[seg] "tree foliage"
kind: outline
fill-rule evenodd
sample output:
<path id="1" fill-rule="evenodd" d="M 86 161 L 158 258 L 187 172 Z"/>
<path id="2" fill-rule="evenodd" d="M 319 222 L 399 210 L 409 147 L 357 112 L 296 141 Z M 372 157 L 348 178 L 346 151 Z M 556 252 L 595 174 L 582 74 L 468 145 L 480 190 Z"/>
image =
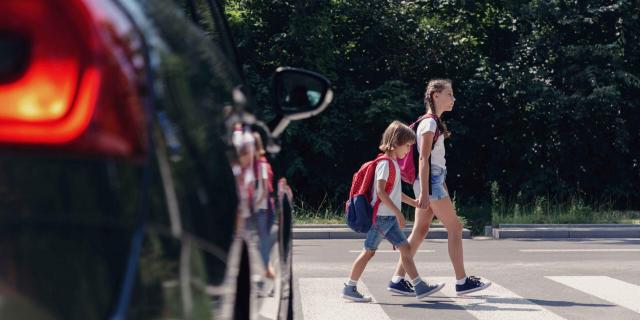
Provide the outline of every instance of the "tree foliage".
<path id="1" fill-rule="evenodd" d="M 530 201 L 538 196 L 579 197 L 594 201 L 609 200 L 626 207 L 639 205 L 640 162 L 640 3 L 636 1 L 569 1 L 563 0 L 527 1 L 495 1 L 299 0 L 227 0 L 225 8 L 238 43 L 242 60 L 258 103 L 258 112 L 265 118 L 271 117 L 270 77 L 277 66 L 285 65 L 305 67 L 325 74 L 332 80 L 336 94 L 333 104 L 319 117 L 293 124 L 287 131 L 283 141 L 287 146 L 278 160 L 300 195 L 309 200 L 321 200 L 327 193 L 337 206 L 344 198 L 353 173 L 361 163 L 375 156 L 381 134 L 388 123 L 396 118 L 410 123 L 423 112 L 422 98 L 425 83 L 429 78 L 443 77 L 452 78 L 457 99 L 454 111 L 444 117 L 454 134 L 447 142 L 448 185 L 460 200 L 487 202 L 492 185 L 497 186 L 503 196 L 520 201 Z"/>

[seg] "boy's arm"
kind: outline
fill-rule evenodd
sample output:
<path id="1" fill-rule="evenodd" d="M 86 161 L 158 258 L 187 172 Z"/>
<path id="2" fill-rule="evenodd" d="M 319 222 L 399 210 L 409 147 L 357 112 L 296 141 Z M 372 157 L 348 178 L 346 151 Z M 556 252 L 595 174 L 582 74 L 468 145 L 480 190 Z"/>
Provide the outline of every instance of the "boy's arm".
<path id="1" fill-rule="evenodd" d="M 412 198 L 407 195 L 403 193 L 402 194 L 402 202 L 409 205 L 413 207 L 417 207 L 417 200 Z"/>
<path id="2" fill-rule="evenodd" d="M 386 207 L 390 208 L 397 218 L 401 228 L 404 228 L 405 224 L 405 220 L 400 210 L 393 202 L 388 194 L 385 189 L 386 184 L 387 180 L 376 180 L 377 186 L 377 194 L 381 201 Z"/>

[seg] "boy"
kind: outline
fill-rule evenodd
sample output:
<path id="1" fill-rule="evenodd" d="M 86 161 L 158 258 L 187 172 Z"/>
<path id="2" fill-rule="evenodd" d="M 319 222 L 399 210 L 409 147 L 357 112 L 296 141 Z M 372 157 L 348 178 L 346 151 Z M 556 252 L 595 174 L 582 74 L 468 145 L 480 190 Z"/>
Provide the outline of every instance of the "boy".
<path id="1" fill-rule="evenodd" d="M 400 252 L 403 265 L 413 284 L 416 298 L 420 299 L 441 290 L 444 284 L 428 284 L 420 278 L 414 263 L 409 244 L 402 230 L 406 222 L 400 210 L 402 202 L 416 207 L 416 200 L 409 197 L 401 192 L 401 172 L 396 160 L 403 157 L 408 153 L 416 138 L 412 129 L 398 121 L 394 121 L 385 129 L 379 149 L 384 152 L 385 160 L 378 161 L 376 166 L 372 200 L 372 207 L 380 199 L 380 203 L 377 213 L 377 219 L 367 234 L 364 244 L 364 249 L 353 264 L 349 279 L 344 288 L 342 298 L 358 302 L 371 302 L 371 298 L 360 293 L 357 289 L 357 283 L 369 261 L 373 256 L 383 238 L 387 238 Z M 390 169 L 395 171 L 395 179 L 391 193 L 386 193 L 385 188 L 390 174 Z"/>

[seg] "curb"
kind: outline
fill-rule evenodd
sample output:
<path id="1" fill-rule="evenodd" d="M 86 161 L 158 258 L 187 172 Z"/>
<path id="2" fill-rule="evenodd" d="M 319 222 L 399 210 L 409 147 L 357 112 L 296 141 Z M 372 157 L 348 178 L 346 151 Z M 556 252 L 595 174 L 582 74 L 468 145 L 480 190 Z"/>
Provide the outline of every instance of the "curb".
<path id="1" fill-rule="evenodd" d="M 293 239 L 314 239 L 318 240 L 323 239 L 366 239 L 366 234 L 362 233 L 357 233 L 344 225 L 339 225 L 316 227 L 302 227 L 299 225 L 293 226 Z M 425 239 L 447 239 L 447 231 L 443 227 L 431 226 Z M 465 228 L 463 231 L 463 239 L 471 239 L 471 231 Z M 406 226 L 403 231 L 407 237 L 411 232 L 411 228 Z"/>
<path id="2" fill-rule="evenodd" d="M 350 230 L 346 224 L 294 224 L 293 227 L 295 229 L 310 229 L 314 228 L 323 229 L 330 229 L 332 228 L 345 229 L 345 228 Z M 443 228 L 445 227 L 441 224 L 431 224 L 429 229 L 436 228 Z M 405 227 L 405 229 L 410 229 L 414 226 L 413 225 L 412 223 L 407 223 Z"/>
<path id="3" fill-rule="evenodd" d="M 533 238 L 549 238 L 553 239 L 562 238 L 573 238 L 577 239 L 584 238 L 640 238 L 640 225 L 626 224 L 568 224 L 564 225 L 556 224 L 545 225 L 543 224 L 502 224 L 497 228 L 492 229 L 491 233 L 494 239 Z"/>
<path id="4" fill-rule="evenodd" d="M 497 228 L 602 228 L 625 228 L 640 227 L 640 224 L 499 224 Z"/>

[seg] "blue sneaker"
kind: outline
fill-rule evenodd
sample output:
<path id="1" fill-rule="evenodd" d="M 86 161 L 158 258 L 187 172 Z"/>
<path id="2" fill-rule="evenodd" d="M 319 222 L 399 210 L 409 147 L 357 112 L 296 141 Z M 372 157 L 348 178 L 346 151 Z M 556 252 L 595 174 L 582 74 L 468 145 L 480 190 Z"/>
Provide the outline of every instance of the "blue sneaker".
<path id="1" fill-rule="evenodd" d="M 414 287 L 415 291 L 415 295 L 417 299 L 420 299 L 435 293 L 439 291 L 443 288 L 445 284 L 444 283 L 436 284 L 429 284 L 427 283 L 423 280 L 415 285 Z"/>
<path id="2" fill-rule="evenodd" d="M 366 296 L 362 294 L 358 291 L 356 286 L 351 286 L 347 284 L 344 284 L 345 288 L 344 286 L 342 297 L 345 299 L 350 300 L 356 302 L 371 302 L 372 300 L 371 296 Z"/>
<path id="3" fill-rule="evenodd" d="M 463 285 L 456 285 L 456 291 L 457 295 L 461 295 L 478 291 L 488 288 L 491 284 L 491 282 L 485 280 L 483 281 L 478 277 L 473 276 L 469 276 Z"/>
<path id="4" fill-rule="evenodd" d="M 407 280 L 403 279 L 398 282 L 399 283 L 394 283 L 390 280 L 387 290 L 401 295 L 410 296 L 414 296 L 415 292 L 412 285 L 407 281 Z"/>

